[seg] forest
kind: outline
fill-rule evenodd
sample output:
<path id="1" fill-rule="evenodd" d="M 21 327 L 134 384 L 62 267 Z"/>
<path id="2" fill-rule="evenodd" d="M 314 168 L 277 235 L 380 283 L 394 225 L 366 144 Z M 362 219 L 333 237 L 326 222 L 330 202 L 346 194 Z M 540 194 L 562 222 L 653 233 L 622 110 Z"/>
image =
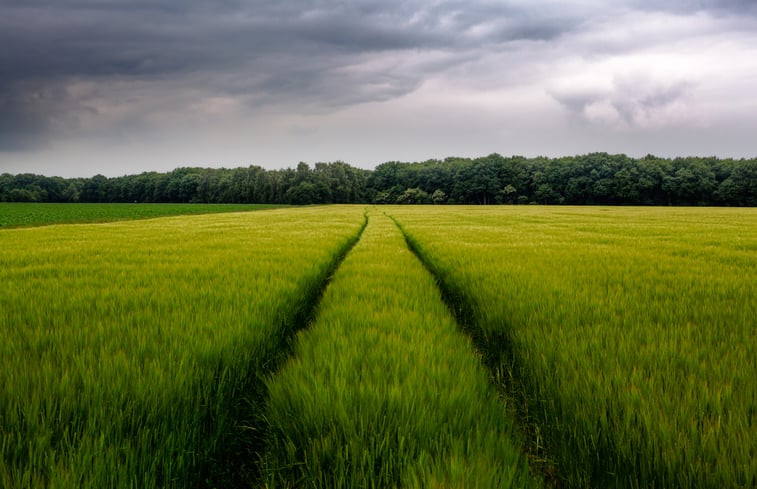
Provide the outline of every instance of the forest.
<path id="1" fill-rule="evenodd" d="M 724 159 L 713 157 L 689 157 L 663 158 L 650 155 L 636 159 L 622 154 L 595 153 L 558 158 L 513 156 L 505 157 L 496 153 L 477 158 L 452 157 L 421 162 L 385 162 L 371 170 L 361 169 L 340 161 L 310 165 L 301 161 L 296 168 L 267 170 L 259 166 L 228 168 L 181 167 L 167 173 L 149 172 L 110 178 L 98 174 L 89 178 L 68 178 L 4 173 L 0 175 L 0 201 L 4 202 L 181 203 L 249 203 L 300 204 L 354 203 L 429 204 L 515 204 L 690 205 L 757 206 L 757 159 Z"/>

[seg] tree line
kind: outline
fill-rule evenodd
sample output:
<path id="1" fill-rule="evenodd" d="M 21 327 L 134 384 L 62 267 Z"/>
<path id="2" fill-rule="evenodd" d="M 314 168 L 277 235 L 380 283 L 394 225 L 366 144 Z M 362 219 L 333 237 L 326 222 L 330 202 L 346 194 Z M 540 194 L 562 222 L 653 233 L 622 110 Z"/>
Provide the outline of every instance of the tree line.
<path id="1" fill-rule="evenodd" d="M 268 170 L 256 165 L 231 169 L 183 167 L 166 173 L 150 172 L 111 178 L 99 175 L 88 178 L 66 178 L 27 174 L 14 175 L 6 173 L 0 175 L 0 202 L 90 202 L 95 203 L 140 202 L 320 204 L 334 203 L 463 204 L 608 204 L 757 206 L 757 159 L 723 159 L 712 157 L 661 158 L 651 155 L 636 159 L 622 154 L 593 153 L 584 155 L 557 158 L 490 155 L 478 158 L 450 158 L 420 162 L 385 162 L 370 170 L 360 169 L 343 162 L 317 163 L 312 167 L 302 162 L 295 168 Z"/>

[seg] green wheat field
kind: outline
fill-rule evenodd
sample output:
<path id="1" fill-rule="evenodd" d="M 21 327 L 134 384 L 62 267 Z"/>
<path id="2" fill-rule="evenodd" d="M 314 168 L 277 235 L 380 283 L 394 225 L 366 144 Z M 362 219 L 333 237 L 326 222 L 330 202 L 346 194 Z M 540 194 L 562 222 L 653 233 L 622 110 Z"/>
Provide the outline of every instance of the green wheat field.
<path id="1" fill-rule="evenodd" d="M 18 203 L 12 216 L 1 213 L 0 251 L 0 488 L 510 488 L 749 488 L 757 486 L 757 209 L 533 206 L 337 206 L 215 209 L 213 214 L 154 216 L 104 206 L 82 211 L 71 203 L 49 211 Z M 63 224 L 60 220 L 93 220 L 110 222 Z M 160 214 L 187 214 L 186 206 Z"/>

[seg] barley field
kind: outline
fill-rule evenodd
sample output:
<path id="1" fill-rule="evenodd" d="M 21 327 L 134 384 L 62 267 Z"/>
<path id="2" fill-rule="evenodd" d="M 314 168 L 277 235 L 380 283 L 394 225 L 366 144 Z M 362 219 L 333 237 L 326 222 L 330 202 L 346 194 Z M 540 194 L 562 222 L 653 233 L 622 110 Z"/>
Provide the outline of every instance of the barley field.
<path id="1" fill-rule="evenodd" d="M 747 488 L 757 483 L 757 209 L 530 206 L 354 206 L 342 205 L 168 217 L 107 223 L 54 224 L 56 218 L 13 218 L 43 226 L 0 230 L 0 488 L 392 487 Z"/>
<path id="2" fill-rule="evenodd" d="M 521 398 L 521 417 L 529 419 L 534 451 L 551 459 L 564 485 L 573 487 L 756 487 L 757 481 L 757 211 L 749 209 L 543 207 L 473 208 L 430 208 L 422 212 L 397 207 L 387 211 L 401 223 L 414 249 L 436 274 L 449 299 L 466 319 L 471 333 L 495 375 Z"/>
<path id="3" fill-rule="evenodd" d="M 4 338 L 0 345 L 0 419 L 2 423 L 0 487 L 138 488 L 211 486 L 226 479 L 226 460 L 252 467 L 254 461 L 236 460 L 259 441 L 245 435 L 258 428 L 263 394 L 262 375 L 271 368 L 325 280 L 364 222 L 362 208 L 280 210 L 181 217 L 102 224 L 52 226 L 0 231 L 0 329 Z"/>
<path id="4" fill-rule="evenodd" d="M 415 487 L 520 488 L 541 486 L 531 477 L 504 402 L 493 387 L 468 338 L 459 329 L 429 274 L 407 247 L 398 228 L 388 217 L 373 211 L 362 238 L 337 271 L 318 308 L 314 323 L 298 337 L 291 361 L 270 379 L 267 412 L 270 428 L 266 461 L 267 487 Z"/>

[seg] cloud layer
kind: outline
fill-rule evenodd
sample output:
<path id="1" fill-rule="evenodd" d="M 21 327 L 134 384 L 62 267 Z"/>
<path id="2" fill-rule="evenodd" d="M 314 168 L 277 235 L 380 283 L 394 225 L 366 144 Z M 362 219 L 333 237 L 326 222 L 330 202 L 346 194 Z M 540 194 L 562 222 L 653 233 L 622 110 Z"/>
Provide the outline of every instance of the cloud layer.
<path id="1" fill-rule="evenodd" d="M 90 175 L 95 167 L 107 174 L 189 164 L 239 164 L 290 165 L 299 160 L 343 158 L 364 166 L 395 158 L 411 159 L 491 151 L 558 155 L 592 150 L 754 156 L 757 138 L 749 137 L 757 104 L 757 9 L 752 1 L 655 2 L 640 0 L 608 3 L 597 1 L 367 1 L 297 0 L 284 2 L 238 1 L 0 0 L 0 170 Z"/>

